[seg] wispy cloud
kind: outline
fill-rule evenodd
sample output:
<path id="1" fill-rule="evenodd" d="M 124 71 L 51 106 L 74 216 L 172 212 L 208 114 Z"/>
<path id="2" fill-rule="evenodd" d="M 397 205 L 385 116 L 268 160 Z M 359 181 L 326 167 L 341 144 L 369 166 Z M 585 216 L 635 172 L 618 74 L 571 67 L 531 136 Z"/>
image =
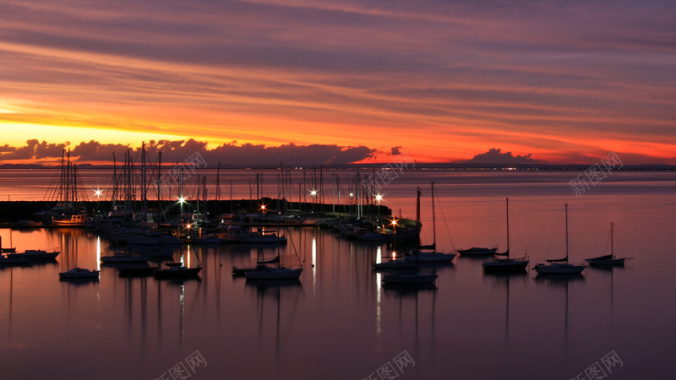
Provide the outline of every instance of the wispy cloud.
<path id="1" fill-rule="evenodd" d="M 385 152 L 396 146 L 426 160 L 446 161 L 471 157 L 497 145 L 520 154 L 531 152 L 538 158 L 564 157 L 571 152 L 616 151 L 670 158 L 668 146 L 676 144 L 676 26 L 673 22 L 676 4 L 662 0 L 602 2 L 574 1 L 385 1 L 348 0 L 337 2 L 294 0 L 97 1 L 93 3 L 82 0 L 30 1 L 6 0 L 0 6 L 0 86 L 3 90 L 0 108 L 14 111 L 0 113 L 0 122 L 107 128 L 184 136 L 186 130 L 197 139 L 221 142 L 235 140 L 254 146 L 283 144 L 354 146 L 365 145 Z"/>

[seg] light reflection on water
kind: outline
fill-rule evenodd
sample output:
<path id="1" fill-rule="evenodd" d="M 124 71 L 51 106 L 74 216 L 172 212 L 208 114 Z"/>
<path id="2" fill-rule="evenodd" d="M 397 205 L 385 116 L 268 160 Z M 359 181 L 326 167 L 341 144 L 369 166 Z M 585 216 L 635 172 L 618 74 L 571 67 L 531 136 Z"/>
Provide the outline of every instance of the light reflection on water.
<path id="1" fill-rule="evenodd" d="M 509 196 L 513 220 L 511 241 L 513 254 L 528 253 L 533 264 L 564 253 L 563 202 L 569 202 L 570 251 L 573 262 L 603 253 L 611 220 L 615 222 L 618 254 L 635 257 L 624 269 L 604 270 L 589 268 L 579 278 L 555 279 L 536 276 L 534 270 L 522 275 L 500 276 L 482 274 L 481 259 L 456 258 L 453 265 L 420 267 L 422 271 L 438 273 L 436 287 L 422 288 L 380 286 L 381 274 L 372 272 L 370 264 L 392 253 L 386 246 L 358 244 L 336 238 L 332 233 L 308 228 L 286 230 L 306 264 L 301 280 L 293 283 L 250 283 L 230 275 L 231 265 L 245 266 L 276 254 L 276 248 L 241 245 L 223 246 L 185 246 L 175 251 L 172 260 L 203 264 L 200 280 L 175 282 L 146 278 L 121 278 L 114 267 L 102 266 L 99 282 L 71 283 L 58 281 L 58 273 L 74 267 L 99 268 L 99 257 L 114 253 L 108 242 L 85 230 L 45 229 L 11 232 L 12 243 L 20 250 L 58 247 L 62 252 L 55 263 L 0 269 L 0 371 L 3 379 L 45 378 L 56 379 L 150 379 L 159 377 L 197 349 L 209 364 L 197 370 L 193 378 L 316 379 L 356 379 L 365 378 L 406 349 L 417 364 L 404 370 L 401 379 L 471 378 L 501 379 L 573 378 L 613 349 L 624 361 L 624 367 L 614 369 L 611 379 L 662 378 L 671 370 L 670 356 L 676 351 L 675 300 L 665 293 L 674 286 L 676 206 L 673 201 L 675 182 L 650 178 L 603 183 L 581 198 L 572 197 L 563 175 L 543 174 L 543 181 L 484 183 L 481 191 L 468 192 L 451 186 L 446 175 L 434 178 L 438 195 L 437 245 L 445 251 L 477 245 L 505 245 L 504 197 Z M 415 186 L 430 181 L 405 177 L 386 188 L 385 203 L 414 216 Z M 423 198 L 423 243 L 432 242 L 429 198 Z M 298 262 L 290 244 L 280 250 L 283 262 L 293 266 Z M 10 231 L 2 228 L 3 245 L 8 246 Z"/>

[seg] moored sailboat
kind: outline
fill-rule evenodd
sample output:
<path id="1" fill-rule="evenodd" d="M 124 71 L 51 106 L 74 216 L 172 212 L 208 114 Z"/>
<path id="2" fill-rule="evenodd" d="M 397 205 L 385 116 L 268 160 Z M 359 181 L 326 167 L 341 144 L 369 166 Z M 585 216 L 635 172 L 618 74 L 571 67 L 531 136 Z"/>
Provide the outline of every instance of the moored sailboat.
<path id="1" fill-rule="evenodd" d="M 155 277 L 160 278 L 170 278 L 175 279 L 192 278 L 197 277 L 202 268 L 201 266 L 195 267 L 187 267 L 180 263 L 164 263 L 168 268 L 156 269 L 154 272 Z"/>
<path id="2" fill-rule="evenodd" d="M 303 271 L 302 263 L 293 243 L 293 241 L 291 241 L 295 253 L 301 266 L 295 267 L 287 267 L 282 265 L 278 254 L 276 258 L 266 261 L 259 261 L 255 267 L 251 268 L 246 268 L 244 271 L 244 275 L 247 280 L 298 280 Z M 271 263 L 276 263 L 276 266 L 267 265 Z M 235 274 L 235 267 L 233 267 L 233 274 Z"/>
<path id="3" fill-rule="evenodd" d="M 411 254 L 405 257 L 405 260 L 410 262 L 425 263 L 436 263 L 451 262 L 456 257 L 456 253 L 445 253 L 436 251 L 436 222 L 434 196 L 434 182 L 431 182 L 431 188 L 432 200 L 433 240 L 432 249 L 430 250 L 420 248 L 416 250 Z"/>
<path id="4" fill-rule="evenodd" d="M 566 227 L 565 231 L 566 239 L 566 256 L 561 259 L 554 259 L 546 260 L 547 263 L 536 264 L 535 269 L 539 274 L 548 275 L 562 275 L 581 274 L 587 266 L 583 265 L 575 265 L 568 262 L 569 253 L 568 252 L 568 221 L 567 204 L 565 204 L 565 213 Z"/>
<path id="5" fill-rule="evenodd" d="M 611 224 L 610 240 L 611 248 L 611 253 L 609 254 L 587 259 L 585 259 L 590 266 L 625 266 L 625 261 L 630 258 L 624 258 L 616 257 L 614 253 L 614 224 L 612 221 Z"/>
<path id="6" fill-rule="evenodd" d="M 527 256 L 520 258 L 511 258 L 510 255 L 509 222 L 509 207 L 508 198 L 506 198 L 507 231 L 507 248 L 506 252 L 498 254 L 501 256 L 507 256 L 507 258 L 498 258 L 483 263 L 483 268 L 485 272 L 521 272 L 525 270 L 529 262 Z"/>

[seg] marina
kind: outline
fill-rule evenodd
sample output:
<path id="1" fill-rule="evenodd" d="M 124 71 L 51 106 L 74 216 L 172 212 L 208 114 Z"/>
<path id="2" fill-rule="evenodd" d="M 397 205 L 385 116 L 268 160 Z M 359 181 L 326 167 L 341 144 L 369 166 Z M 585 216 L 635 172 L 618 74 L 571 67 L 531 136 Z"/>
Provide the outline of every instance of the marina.
<path id="1" fill-rule="evenodd" d="M 655 285 L 670 286 L 676 262 L 669 249 L 675 243 L 669 229 L 676 223 L 672 200 L 676 182 L 669 172 L 618 173 L 593 194 L 576 199 L 566 184 L 569 172 L 514 173 L 410 172 L 383 190 L 383 202 L 398 215 L 416 220 L 416 188 L 422 188 L 420 242 L 409 245 L 344 237 L 339 228 L 305 224 L 259 227 L 288 239 L 286 244 L 230 243 L 131 244 L 121 241 L 125 234 L 112 235 L 95 228 L 1 228 L 0 235 L 6 247 L 10 241 L 19 253 L 32 250 L 61 252 L 53 260 L 26 260 L 23 265 L 0 265 L 0 299 L 5 301 L 0 317 L 5 333 L 1 354 L 17 365 L 1 368 L 6 379 L 40 376 L 44 368 L 52 368 L 50 379 L 70 379 L 96 367 L 100 379 L 156 377 L 197 349 L 209 364 L 198 373 L 208 379 L 226 373 L 235 378 L 364 378 L 379 364 L 406 350 L 417 364 L 405 372 L 409 379 L 439 378 L 451 373 L 457 377 L 517 379 L 549 377 L 550 372 L 572 377 L 575 368 L 588 367 L 590 352 L 599 357 L 614 349 L 626 362 L 613 378 L 651 377 L 664 370 L 675 340 L 659 338 L 674 335 L 672 306 L 651 296 Z M 531 265 L 516 273 L 488 273 L 483 266 L 504 256 L 457 256 L 456 246 L 498 246 L 497 252 L 526 252 L 534 266 L 566 250 L 563 205 L 568 202 L 571 257 L 582 259 L 603 252 L 609 224 L 613 220 L 616 243 L 608 254 L 626 257 L 628 252 L 642 252 L 622 267 L 590 267 L 578 276 L 541 276 Z M 454 256 L 439 263 L 412 259 L 418 249 Z M 59 281 L 60 274 L 84 267 L 83 277 Z M 508 194 L 511 219 L 505 236 L 505 198 Z M 328 349 L 352 363 L 348 367 L 331 355 L 316 355 Z M 30 365 L 36 354 L 44 358 L 41 369 Z M 488 354 L 500 366 L 481 366 Z M 428 189 L 430 181 L 435 183 L 435 206 Z M 102 356 L 104 352 L 119 359 L 111 361 Z M 233 268 L 249 269 L 234 276 Z M 631 362 L 653 364 L 629 366 Z"/>

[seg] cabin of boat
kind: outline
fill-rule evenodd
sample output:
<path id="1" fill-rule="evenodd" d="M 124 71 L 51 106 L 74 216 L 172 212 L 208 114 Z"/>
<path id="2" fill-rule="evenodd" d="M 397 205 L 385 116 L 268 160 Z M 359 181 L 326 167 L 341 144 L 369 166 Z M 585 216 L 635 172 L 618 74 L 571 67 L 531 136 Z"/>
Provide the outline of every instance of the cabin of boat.
<path id="1" fill-rule="evenodd" d="M 496 253 L 498 248 L 497 246 L 492 248 L 474 247 L 467 249 L 461 250 L 457 250 L 457 251 L 460 255 L 467 256 L 483 256 L 492 255 Z"/>

